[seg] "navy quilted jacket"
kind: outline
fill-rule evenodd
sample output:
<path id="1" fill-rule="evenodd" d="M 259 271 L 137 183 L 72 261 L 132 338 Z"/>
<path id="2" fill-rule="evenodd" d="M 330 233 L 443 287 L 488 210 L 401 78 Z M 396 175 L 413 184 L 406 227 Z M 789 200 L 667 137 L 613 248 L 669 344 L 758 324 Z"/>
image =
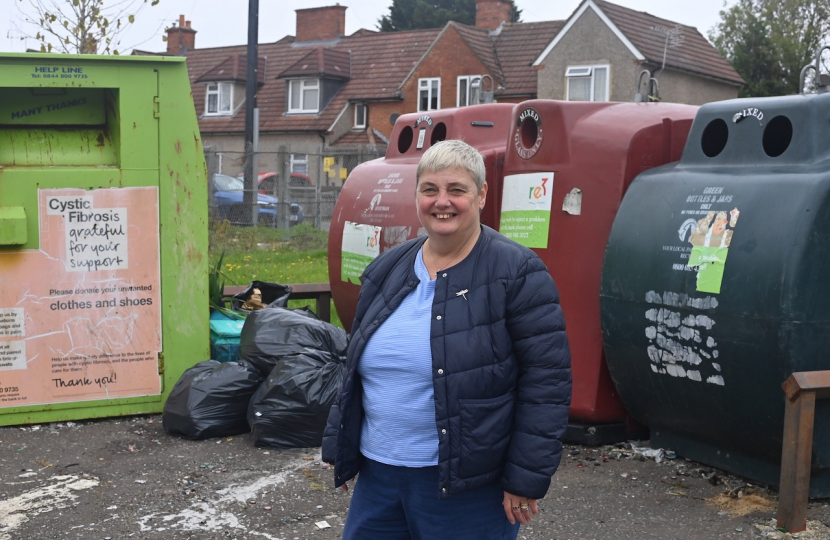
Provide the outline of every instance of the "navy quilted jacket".
<path id="1" fill-rule="evenodd" d="M 570 353 L 556 287 L 543 262 L 531 251 L 485 226 L 472 252 L 462 262 L 438 275 L 434 296 L 431 337 L 437 436 L 439 441 L 439 497 L 447 497 L 468 489 L 499 482 L 504 490 L 519 496 L 537 499 L 544 497 L 562 454 L 561 438 L 566 428 L 571 394 Z M 417 253 L 427 237 L 409 241 L 382 254 L 365 269 L 348 352 L 347 373 L 337 404 L 333 407 L 323 444 L 323 460 L 335 463 L 335 483 L 337 487 L 358 474 L 362 458 L 359 448 L 362 418 L 362 385 L 355 367 L 371 335 L 419 283 L 413 269 Z"/>

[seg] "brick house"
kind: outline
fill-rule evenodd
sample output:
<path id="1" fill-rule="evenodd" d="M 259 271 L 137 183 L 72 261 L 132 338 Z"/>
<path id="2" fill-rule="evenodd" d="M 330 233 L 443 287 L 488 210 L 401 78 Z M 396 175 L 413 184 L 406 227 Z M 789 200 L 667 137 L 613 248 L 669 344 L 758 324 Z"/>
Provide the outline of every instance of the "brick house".
<path id="1" fill-rule="evenodd" d="M 708 102 L 736 98 L 744 80 L 696 28 L 683 25 L 601 0 L 584 0 L 533 62 L 538 71 L 538 94 L 540 98 L 609 101 L 632 101 L 638 89 L 639 74 L 646 68 L 658 80 L 659 96 L 662 101 L 700 105 Z M 645 83 L 639 88 L 645 92 Z"/>
<path id="2" fill-rule="evenodd" d="M 260 112 L 259 129 L 259 151 L 274 152 L 286 145 L 290 147 L 290 167 L 292 171 L 316 176 L 323 167 L 321 148 L 333 149 L 337 146 L 358 146 L 367 150 L 369 158 L 383 155 L 394 117 L 407 112 L 452 107 L 470 100 L 469 81 L 497 69 L 492 48 L 486 47 L 487 31 L 452 23 L 438 29 L 385 33 L 361 30 L 349 36 L 344 35 L 346 6 L 333 6 L 297 10 L 297 35 L 259 45 L 257 104 Z M 224 172 L 235 175 L 241 169 L 245 123 L 246 46 L 195 48 L 195 31 L 182 16 L 178 26 L 168 30 L 167 55 L 186 55 L 193 97 L 205 146 L 209 151 L 223 153 L 227 159 L 218 167 Z M 275 163 L 259 163 L 259 170 L 270 170 Z M 460 97 L 456 95 L 458 83 L 464 87 Z"/>
<path id="3" fill-rule="evenodd" d="M 289 145 L 291 171 L 317 176 L 325 167 L 321 155 L 343 146 L 360 147 L 377 156 L 382 155 L 396 117 L 405 113 L 468 105 L 477 99 L 477 91 L 492 91 L 497 101 L 518 102 L 536 97 L 536 73 L 530 64 L 562 25 L 561 21 L 509 24 L 512 0 L 479 0 L 475 27 L 452 22 L 438 29 L 383 33 L 363 29 L 344 36 L 346 6 L 335 6 L 296 10 L 296 36 L 287 36 L 274 43 L 259 44 L 257 104 L 260 112 L 259 151 L 272 152 Z M 246 45 L 198 49 L 195 42 L 196 32 L 182 15 L 177 27 L 169 29 L 166 55 L 186 55 L 194 101 L 205 146 L 210 151 L 227 156 L 219 168 L 232 175 L 241 170 L 245 113 Z M 275 163 L 258 163 L 259 170 L 270 170 Z M 133 54 L 156 54 L 136 50 Z"/>
<path id="4" fill-rule="evenodd" d="M 510 24 L 513 0 L 476 0 L 477 12 L 475 26 L 450 22 L 438 29 L 395 32 L 378 32 L 364 29 L 344 36 L 346 7 L 341 5 L 296 10 L 296 35 L 258 46 L 257 104 L 259 109 L 259 151 L 266 153 L 288 148 L 279 162 L 261 157 L 256 164 L 259 171 L 278 170 L 285 162 L 293 173 L 308 174 L 322 184 L 337 184 L 356 163 L 337 158 L 335 173 L 331 168 L 339 148 L 358 148 L 362 159 L 383 155 L 396 116 L 406 113 L 462 106 L 475 102 L 481 91 L 492 91 L 495 101 L 515 103 L 534 98 L 632 100 L 639 70 L 658 67 L 667 34 L 656 29 L 682 29 L 680 47 L 669 47 L 665 67 L 657 75 L 663 100 L 695 103 L 735 97 L 742 79 L 696 30 L 599 0 L 586 0 L 568 20 Z M 169 30 L 166 55 L 186 55 L 194 101 L 205 146 L 214 155 L 227 159 L 210 167 L 234 175 L 241 171 L 245 121 L 246 45 L 196 49 L 194 28 L 181 16 L 179 25 Z M 572 89 L 597 86 L 604 69 L 605 83 L 601 90 L 581 96 Z"/>

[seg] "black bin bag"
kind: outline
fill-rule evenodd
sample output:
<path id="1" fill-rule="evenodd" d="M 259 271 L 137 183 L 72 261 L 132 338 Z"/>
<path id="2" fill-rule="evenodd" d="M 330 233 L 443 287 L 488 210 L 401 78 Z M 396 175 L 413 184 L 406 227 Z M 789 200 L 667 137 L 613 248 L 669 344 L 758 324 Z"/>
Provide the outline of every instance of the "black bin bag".
<path id="1" fill-rule="evenodd" d="M 290 448 L 320 447 L 330 409 L 335 401 L 346 370 L 344 357 L 325 351 L 306 349 L 301 352 L 283 357 L 252 397 L 248 411 L 248 419 L 255 445 L 259 447 Z"/>
<path id="2" fill-rule="evenodd" d="M 336 356 L 345 355 L 348 344 L 348 336 L 344 330 L 303 312 L 279 307 L 270 307 L 249 313 L 242 329 L 240 339 L 240 357 L 255 366 L 264 378 L 268 376 L 282 357 L 295 354 L 305 349 L 312 349 L 326 351 Z"/>
<path id="3" fill-rule="evenodd" d="M 253 311 L 242 307 L 245 302 L 250 298 L 255 289 L 259 289 L 262 303 L 269 307 L 285 307 L 287 303 L 292 290 L 292 286 L 275 283 L 259 281 L 256 280 L 251 282 L 247 288 L 231 298 L 231 308 L 236 311 L 247 313 Z"/>
<path id="4" fill-rule="evenodd" d="M 163 408 L 163 427 L 167 433 L 193 439 L 202 439 L 229 436 L 248 432 L 249 428 L 246 417 L 250 399 L 263 380 L 258 370 L 245 362 L 219 362 L 214 359 L 198 363 L 184 372 L 172 390 Z"/>

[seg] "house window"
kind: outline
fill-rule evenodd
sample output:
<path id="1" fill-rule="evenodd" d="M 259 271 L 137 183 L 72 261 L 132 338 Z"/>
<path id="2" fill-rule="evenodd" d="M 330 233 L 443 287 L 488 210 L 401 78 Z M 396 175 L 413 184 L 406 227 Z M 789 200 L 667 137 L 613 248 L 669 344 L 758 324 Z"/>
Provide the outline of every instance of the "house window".
<path id="1" fill-rule="evenodd" d="M 207 83 L 206 106 L 205 115 L 224 115 L 231 114 L 232 110 L 233 96 L 233 85 L 230 83 Z"/>
<path id="2" fill-rule="evenodd" d="M 289 113 L 314 113 L 319 111 L 319 101 L 320 85 L 318 79 L 299 79 L 289 81 Z"/>
<path id="3" fill-rule="evenodd" d="M 597 65 L 595 66 L 573 66 L 568 68 L 566 73 L 567 85 L 567 91 L 566 100 L 571 101 L 609 101 L 609 76 L 610 66 L 606 65 Z"/>
<path id="4" fill-rule="evenodd" d="M 367 106 L 363 103 L 355 103 L 355 111 L 354 128 L 358 128 L 362 129 L 366 128 L 367 116 Z"/>
<path id="5" fill-rule="evenodd" d="M 457 107 L 461 107 L 477 103 L 476 92 L 480 91 L 481 77 L 476 75 L 470 75 L 466 76 L 459 76 L 457 79 Z"/>
<path id="6" fill-rule="evenodd" d="M 291 173 L 308 174 L 308 154 L 290 154 L 290 165 Z"/>
<path id="7" fill-rule="evenodd" d="M 419 79 L 419 100 L 418 111 L 427 111 L 440 109 L 440 78 L 425 78 L 423 79 Z"/>

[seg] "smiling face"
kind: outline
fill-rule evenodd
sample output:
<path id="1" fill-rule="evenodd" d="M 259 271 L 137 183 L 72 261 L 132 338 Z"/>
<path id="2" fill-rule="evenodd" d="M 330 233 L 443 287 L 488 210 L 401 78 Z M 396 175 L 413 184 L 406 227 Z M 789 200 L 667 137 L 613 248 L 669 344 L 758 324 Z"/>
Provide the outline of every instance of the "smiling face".
<path id="1" fill-rule="evenodd" d="M 478 190 L 472 176 L 465 168 L 452 167 L 433 172 L 426 172 L 419 179 L 416 194 L 416 206 L 419 220 L 426 230 L 430 239 L 441 239 L 452 242 L 465 242 L 480 225 L 480 212 L 485 204 L 487 188 L 486 183 Z"/>

